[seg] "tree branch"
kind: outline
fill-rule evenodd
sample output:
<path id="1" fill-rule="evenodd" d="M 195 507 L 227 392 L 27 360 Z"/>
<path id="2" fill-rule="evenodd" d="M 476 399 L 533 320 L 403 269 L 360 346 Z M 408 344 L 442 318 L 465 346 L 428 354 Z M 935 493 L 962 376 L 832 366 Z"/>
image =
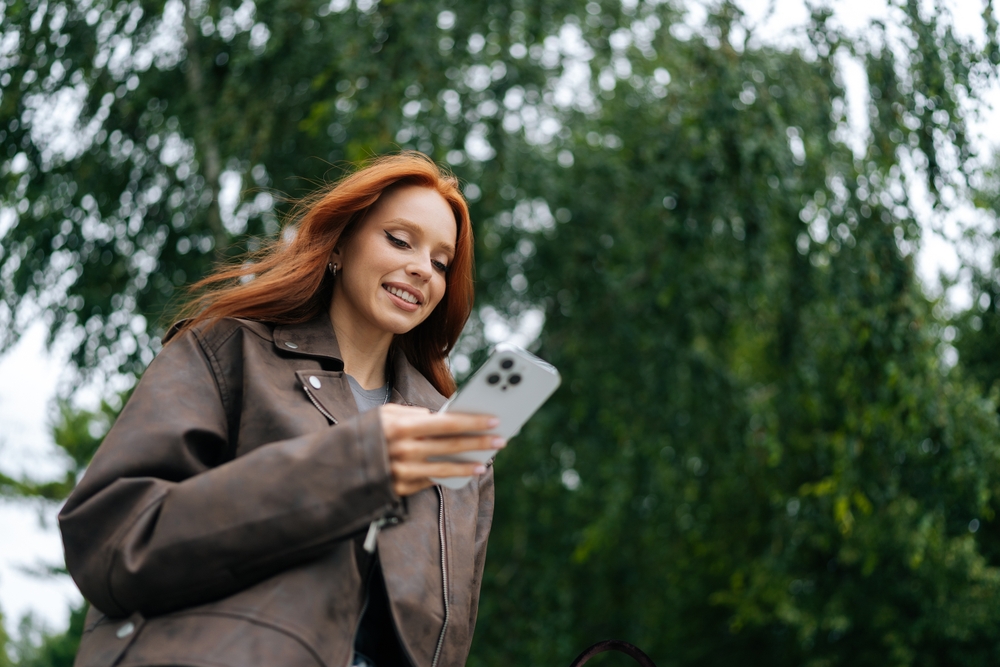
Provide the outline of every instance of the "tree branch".
<path id="1" fill-rule="evenodd" d="M 203 174 L 212 196 L 207 215 L 207 223 L 214 237 L 216 252 L 223 253 L 230 237 L 222 224 L 219 201 L 221 166 L 221 156 L 214 130 L 214 117 L 211 106 L 206 99 L 202 60 L 198 45 L 198 31 L 192 15 L 191 0 L 184 0 L 185 16 L 184 20 L 186 37 L 185 47 L 188 55 L 185 76 L 192 101 L 196 107 L 198 123 L 194 135 L 196 150 L 203 158 Z"/>

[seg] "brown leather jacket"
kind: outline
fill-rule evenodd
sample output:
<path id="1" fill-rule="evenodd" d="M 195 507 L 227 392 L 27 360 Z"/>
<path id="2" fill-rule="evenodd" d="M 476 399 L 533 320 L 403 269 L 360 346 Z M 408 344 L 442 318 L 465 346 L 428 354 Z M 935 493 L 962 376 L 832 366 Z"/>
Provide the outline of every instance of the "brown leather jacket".
<path id="1" fill-rule="evenodd" d="M 394 493 L 378 409 L 359 416 L 326 314 L 306 324 L 277 326 L 231 319 L 179 335 L 153 361 L 59 516 L 69 570 L 91 607 L 76 663 L 78 667 L 173 665 L 216 667 L 348 665 L 365 597 L 365 575 L 355 555 L 373 520 L 388 519 L 376 542 L 399 640 L 416 667 L 464 666 L 472 639 L 494 498 L 493 469 L 459 491 L 435 487 L 402 499 Z M 445 400 L 398 350 L 393 356 L 393 401 L 438 409 Z"/>

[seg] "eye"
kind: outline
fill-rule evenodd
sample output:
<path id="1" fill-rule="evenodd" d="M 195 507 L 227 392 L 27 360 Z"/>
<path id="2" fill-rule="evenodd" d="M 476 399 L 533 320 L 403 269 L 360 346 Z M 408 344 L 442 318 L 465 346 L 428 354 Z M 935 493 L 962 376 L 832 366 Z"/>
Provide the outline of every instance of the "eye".
<path id="1" fill-rule="evenodd" d="M 439 271 L 443 273 L 447 273 L 449 267 L 445 264 L 437 260 L 433 260 L 432 263 Z"/>
<path id="2" fill-rule="evenodd" d="M 394 236 L 387 231 L 383 230 L 386 236 L 390 243 L 400 248 L 409 248 L 409 244 L 405 241 Z"/>

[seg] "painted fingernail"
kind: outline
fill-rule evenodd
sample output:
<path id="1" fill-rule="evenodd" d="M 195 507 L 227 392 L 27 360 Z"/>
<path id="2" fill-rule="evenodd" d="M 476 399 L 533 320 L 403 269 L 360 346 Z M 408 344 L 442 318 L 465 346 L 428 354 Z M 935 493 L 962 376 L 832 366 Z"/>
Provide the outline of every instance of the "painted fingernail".
<path id="1" fill-rule="evenodd" d="M 499 419 L 495 417 L 490 417 L 487 423 L 490 428 L 495 427 L 499 425 L 500 421 Z"/>
<path id="2" fill-rule="evenodd" d="M 483 465 L 477 465 L 474 469 L 474 473 L 477 474 L 482 474 L 486 472 L 486 467 Z"/>
<path id="3" fill-rule="evenodd" d="M 490 443 L 493 448 L 498 449 L 505 447 L 506 443 L 505 439 L 501 437 L 494 437 Z"/>

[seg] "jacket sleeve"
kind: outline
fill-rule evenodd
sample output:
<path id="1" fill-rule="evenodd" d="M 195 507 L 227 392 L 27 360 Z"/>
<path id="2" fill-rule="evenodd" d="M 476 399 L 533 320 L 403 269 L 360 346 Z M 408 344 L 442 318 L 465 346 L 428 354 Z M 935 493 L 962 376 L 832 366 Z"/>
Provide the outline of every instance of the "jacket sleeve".
<path id="1" fill-rule="evenodd" d="M 124 616 L 136 611 L 150 616 L 228 596 L 279 571 L 324 553 L 334 541 L 363 529 L 372 520 L 403 509 L 393 489 L 378 409 L 309 435 L 267 444 L 231 461 L 227 414 L 212 359 L 191 331 L 167 345 L 154 360 L 59 515 L 67 567 L 86 599 L 109 616 Z"/>
<path id="2" fill-rule="evenodd" d="M 474 579 L 472 583 L 472 593 L 469 623 L 469 638 L 473 637 L 476 623 L 487 549 L 487 544 L 493 518 L 495 492 L 494 479 L 494 466 L 490 465 L 485 474 L 480 478 L 479 487 L 479 505 L 475 541 L 475 552 Z"/>

